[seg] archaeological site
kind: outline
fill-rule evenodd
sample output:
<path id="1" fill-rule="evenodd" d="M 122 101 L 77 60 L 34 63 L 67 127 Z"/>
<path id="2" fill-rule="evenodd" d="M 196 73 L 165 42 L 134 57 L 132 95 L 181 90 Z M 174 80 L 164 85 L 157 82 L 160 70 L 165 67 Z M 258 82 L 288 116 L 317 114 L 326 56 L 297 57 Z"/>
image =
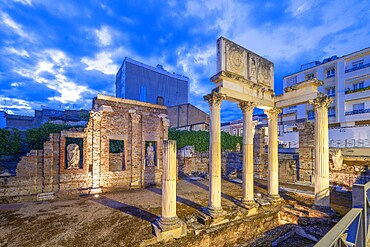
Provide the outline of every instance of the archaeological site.
<path id="1" fill-rule="evenodd" d="M 209 108 L 209 127 L 207 121 L 192 125 L 207 128 L 207 151 L 196 150 L 196 145 L 182 145 L 182 138 L 170 139 L 170 121 L 164 99 L 159 97 L 156 103 L 151 103 L 99 94 L 93 100 L 86 127 L 76 127 L 50 134 L 42 149 L 32 150 L 17 163 L 15 175 L 4 174 L 0 176 L 0 246 L 7 246 L 366 246 L 368 219 L 368 192 L 369 186 L 368 160 L 362 155 L 347 148 L 329 148 L 328 110 L 334 99 L 318 91 L 322 81 L 311 77 L 286 89 L 283 94 L 276 95 L 274 89 L 274 64 L 265 58 L 221 36 L 217 41 L 217 72 L 211 77 L 214 87 L 204 98 Z M 310 104 L 316 117 L 313 122 L 300 122 L 296 125 L 299 138 L 299 147 L 287 149 L 280 146 L 278 126 L 283 109 L 303 104 Z M 242 115 L 242 124 L 241 142 L 233 142 L 233 148 L 222 149 L 221 116 L 221 105 L 226 101 L 236 104 Z M 256 108 L 262 109 L 266 117 L 266 124 L 257 124 L 252 115 Z M 130 66 L 138 66 L 137 62 L 131 62 Z M 186 80 L 176 74 L 178 80 Z"/>

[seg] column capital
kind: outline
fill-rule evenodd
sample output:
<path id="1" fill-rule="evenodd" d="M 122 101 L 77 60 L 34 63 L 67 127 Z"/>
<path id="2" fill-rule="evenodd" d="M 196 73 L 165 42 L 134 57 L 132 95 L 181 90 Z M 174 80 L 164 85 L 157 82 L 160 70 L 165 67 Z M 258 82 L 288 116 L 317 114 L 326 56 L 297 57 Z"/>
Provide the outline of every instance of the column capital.
<path id="1" fill-rule="evenodd" d="M 309 100 L 309 103 L 313 105 L 315 109 L 322 108 L 328 108 L 329 105 L 333 102 L 333 98 L 330 98 L 327 96 L 320 95 L 320 96 L 312 100 Z"/>
<path id="2" fill-rule="evenodd" d="M 238 105 L 240 109 L 244 112 L 252 112 L 257 105 L 256 103 L 248 101 L 242 101 L 244 102 L 240 102 Z"/>
<path id="3" fill-rule="evenodd" d="M 103 112 L 104 111 L 96 111 L 92 110 L 91 112 L 90 110 L 90 118 L 92 118 L 94 120 L 100 120 L 102 118 Z"/>
<path id="4" fill-rule="evenodd" d="M 131 117 L 132 123 L 139 123 L 141 118 L 141 115 L 137 114 L 136 111 L 137 110 L 131 109 L 130 108 L 129 113 Z"/>
<path id="5" fill-rule="evenodd" d="M 267 115 L 267 116 L 269 120 L 273 118 L 277 118 L 278 116 L 282 111 L 280 108 L 273 107 L 273 108 L 268 109 L 263 112 Z"/>
<path id="6" fill-rule="evenodd" d="M 208 101 L 210 107 L 213 106 L 215 106 L 220 107 L 222 102 L 226 97 L 225 95 L 217 92 L 213 92 L 203 97 L 205 101 Z"/>

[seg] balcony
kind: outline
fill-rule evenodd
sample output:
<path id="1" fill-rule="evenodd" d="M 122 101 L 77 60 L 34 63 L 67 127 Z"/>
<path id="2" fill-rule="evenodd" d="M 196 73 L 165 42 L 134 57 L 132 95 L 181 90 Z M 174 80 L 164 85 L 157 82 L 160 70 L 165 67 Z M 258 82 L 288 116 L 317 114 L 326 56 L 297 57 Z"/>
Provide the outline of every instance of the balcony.
<path id="1" fill-rule="evenodd" d="M 365 91 L 370 90 L 370 86 L 362 88 L 361 88 L 350 90 L 350 89 L 345 91 L 345 94 L 349 94 L 357 92 Z"/>
<path id="2" fill-rule="evenodd" d="M 370 113 L 370 108 L 368 109 L 362 109 L 350 111 L 345 112 L 345 115 L 352 115 L 359 114 Z"/>
<path id="3" fill-rule="evenodd" d="M 345 73 L 347 73 L 358 70 L 365 68 L 370 67 L 370 63 L 366 63 L 368 64 L 365 64 L 351 68 L 352 69 L 347 69 L 346 68 Z"/>

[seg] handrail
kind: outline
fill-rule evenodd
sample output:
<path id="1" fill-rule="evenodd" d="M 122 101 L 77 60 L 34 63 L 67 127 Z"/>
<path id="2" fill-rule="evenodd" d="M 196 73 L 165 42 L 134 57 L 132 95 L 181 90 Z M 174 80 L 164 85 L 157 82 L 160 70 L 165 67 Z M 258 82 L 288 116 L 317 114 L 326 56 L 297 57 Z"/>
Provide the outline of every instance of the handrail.
<path id="1" fill-rule="evenodd" d="M 360 216 L 362 212 L 362 208 L 352 208 L 332 229 L 314 246 L 317 247 L 326 247 L 334 245 L 353 222 Z"/>
<path id="2" fill-rule="evenodd" d="M 369 213 L 369 198 L 368 194 L 370 191 L 370 182 L 364 184 L 354 184 L 352 191 L 352 208 L 329 232 L 314 246 L 316 247 L 346 246 L 367 247 L 368 235 Z M 343 237 L 346 235 L 346 238 Z"/>

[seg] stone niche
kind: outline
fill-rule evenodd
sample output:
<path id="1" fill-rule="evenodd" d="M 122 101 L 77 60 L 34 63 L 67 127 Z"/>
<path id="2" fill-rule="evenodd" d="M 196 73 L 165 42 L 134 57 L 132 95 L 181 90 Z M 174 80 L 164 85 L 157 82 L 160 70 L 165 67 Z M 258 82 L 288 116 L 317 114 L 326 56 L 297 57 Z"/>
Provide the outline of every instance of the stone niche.
<path id="1" fill-rule="evenodd" d="M 140 188 L 161 183 L 162 167 L 162 142 L 168 138 L 168 130 L 169 122 L 167 116 L 167 108 L 164 106 L 102 95 L 98 95 L 93 101 L 93 106 L 90 114 L 90 118 L 86 128 L 77 128 L 50 135 L 49 140 L 45 142 L 43 150 L 32 150 L 18 163 L 16 176 L 0 178 L 0 202 L 12 202 L 24 200 L 35 200 L 39 193 L 53 193 L 57 195 L 88 193 L 95 191 L 107 191 L 115 189 L 125 189 Z M 152 148 L 148 149 L 149 144 Z"/>

